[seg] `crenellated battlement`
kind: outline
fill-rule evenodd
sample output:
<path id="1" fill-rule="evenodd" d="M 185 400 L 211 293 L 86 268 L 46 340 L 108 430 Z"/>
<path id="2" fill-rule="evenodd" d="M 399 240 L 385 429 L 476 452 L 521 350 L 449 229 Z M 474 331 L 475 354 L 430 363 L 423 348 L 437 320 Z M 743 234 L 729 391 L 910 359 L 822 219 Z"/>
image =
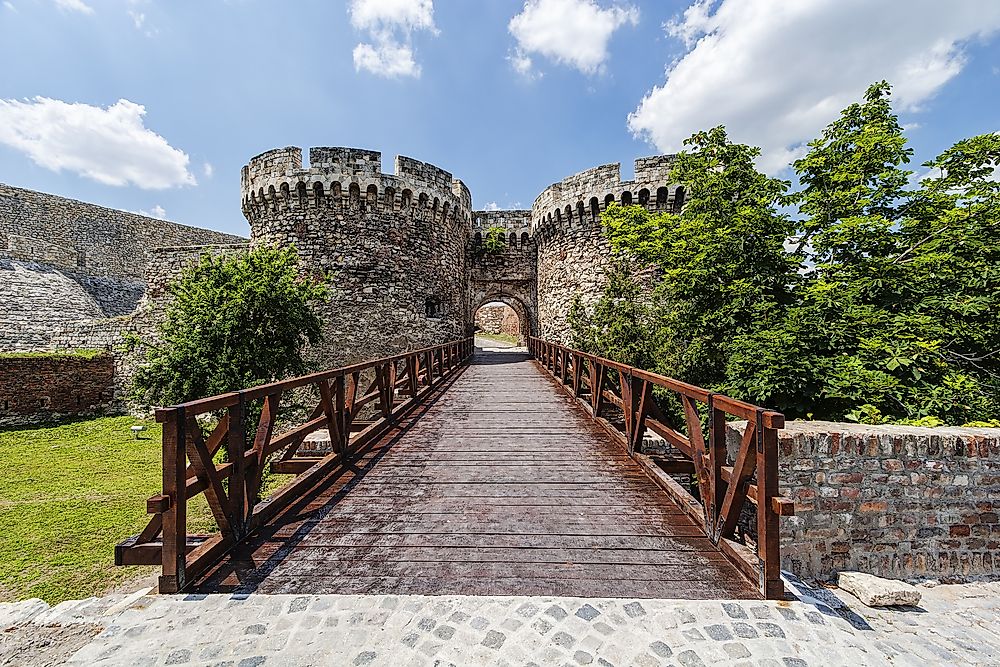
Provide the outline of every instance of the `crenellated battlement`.
<path id="1" fill-rule="evenodd" d="M 364 211 L 399 212 L 419 217 L 467 225 L 471 223 L 471 193 L 464 183 L 439 167 L 404 156 L 395 157 L 395 174 L 382 173 L 380 152 L 346 147 L 314 147 L 309 149 L 309 167 L 303 165 L 301 148 L 288 147 L 265 152 L 251 159 L 241 172 L 242 209 L 251 224 L 269 212 L 313 208 L 345 208 Z"/>
<path id="2" fill-rule="evenodd" d="M 513 249 L 524 249 L 534 245 L 530 235 L 531 210 L 482 210 L 473 212 L 472 218 L 473 240 L 473 245 L 477 246 L 482 243 L 485 234 L 490 228 L 499 227 L 507 230 L 502 234 L 503 242 L 507 244 Z"/>
<path id="3" fill-rule="evenodd" d="M 662 155 L 635 159 L 634 179 L 628 181 L 622 180 L 620 163 L 602 165 L 577 173 L 549 186 L 535 199 L 531 211 L 531 234 L 545 239 L 569 229 L 594 229 L 598 227 L 600 214 L 613 202 L 644 205 L 651 211 L 677 210 L 683 202 L 683 187 L 669 185 L 669 172 L 674 155 Z"/>
<path id="4" fill-rule="evenodd" d="M 531 224 L 531 210 L 483 210 L 473 211 L 472 224 L 474 231 L 484 231 L 492 227 L 501 227 L 507 230 L 515 232 L 529 231 Z"/>

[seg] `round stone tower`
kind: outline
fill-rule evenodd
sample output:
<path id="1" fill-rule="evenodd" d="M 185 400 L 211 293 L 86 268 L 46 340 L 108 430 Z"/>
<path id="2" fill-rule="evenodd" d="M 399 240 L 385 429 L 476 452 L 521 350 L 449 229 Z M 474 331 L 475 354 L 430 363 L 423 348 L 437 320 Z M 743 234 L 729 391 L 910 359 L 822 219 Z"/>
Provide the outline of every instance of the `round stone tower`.
<path id="1" fill-rule="evenodd" d="M 242 209 L 251 226 L 251 244 L 294 244 L 308 271 L 331 273 L 333 289 L 330 299 L 322 311 L 325 341 L 312 352 L 313 360 L 327 367 L 373 358 L 459 338 L 466 333 L 470 317 L 465 296 L 466 252 L 471 232 L 471 196 L 467 187 L 444 169 L 399 155 L 395 160 L 395 174 L 382 174 L 380 152 L 346 148 L 311 147 L 308 165 L 303 165 L 301 148 L 289 147 L 266 152 L 251 159 L 241 173 Z"/>
<path id="2" fill-rule="evenodd" d="M 679 211 L 684 199 L 683 186 L 670 186 L 667 179 L 673 155 L 664 155 L 636 159 L 634 180 L 622 182 L 619 163 L 599 166 L 576 174 L 548 187 L 535 199 L 531 212 L 531 233 L 537 247 L 537 317 L 539 336 L 550 340 L 569 342 L 570 330 L 567 319 L 574 298 L 579 295 L 584 306 L 591 306 L 599 300 L 603 293 L 611 250 L 600 221 L 600 214 L 613 202 L 642 205 L 652 212 Z"/>

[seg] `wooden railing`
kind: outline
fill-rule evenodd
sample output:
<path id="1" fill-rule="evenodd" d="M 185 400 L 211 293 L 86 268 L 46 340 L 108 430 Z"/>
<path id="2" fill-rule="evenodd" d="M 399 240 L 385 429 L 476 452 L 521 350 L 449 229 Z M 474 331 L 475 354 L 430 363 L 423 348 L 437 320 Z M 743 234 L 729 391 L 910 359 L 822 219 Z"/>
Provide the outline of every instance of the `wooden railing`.
<path id="1" fill-rule="evenodd" d="M 628 454 L 638 461 L 662 488 L 667 491 L 746 576 L 758 582 L 762 594 L 769 599 L 779 599 L 785 594 L 780 574 L 779 517 L 794 514 L 794 504 L 778 493 L 778 430 L 784 426 L 784 415 L 670 378 L 532 337 L 527 344 L 532 355 L 601 425 L 627 448 Z M 746 500 L 756 506 L 756 556 L 744 545 L 732 540 Z M 679 455 L 678 459 L 658 461 L 640 451 L 646 430 L 661 436 Z M 664 388 L 679 400 L 685 431 L 672 428 L 667 410 L 654 393 L 654 387 Z M 727 415 L 747 421 L 734 461 L 729 460 L 726 444 Z M 687 473 L 695 477 L 699 499 L 666 473 Z M 707 416 L 707 437 L 701 420 Z"/>
<path id="2" fill-rule="evenodd" d="M 472 337 L 433 347 L 155 410 L 156 420 L 163 424 L 162 449 L 162 493 L 147 499 L 147 512 L 153 515 L 143 532 L 115 546 L 116 565 L 162 565 L 159 592 L 182 592 L 226 553 L 322 479 L 337 472 L 338 468 L 345 470 L 398 421 L 421 402 L 446 377 L 468 361 L 475 350 Z M 210 535 L 191 535 L 187 529 L 187 502 L 203 492 L 219 531 Z M 283 396 L 299 401 L 308 395 L 319 401 L 306 420 L 294 425 L 278 421 Z M 307 434 L 326 428 L 333 452 L 324 456 L 298 456 L 298 452 Z M 275 473 L 293 473 L 298 476 L 262 502 L 257 502 L 266 465 Z M 247 416 L 260 410 L 252 440 L 245 437 Z M 199 416 L 216 423 L 209 434 L 204 437 Z M 225 443 L 227 450 L 224 463 L 214 461 Z"/>

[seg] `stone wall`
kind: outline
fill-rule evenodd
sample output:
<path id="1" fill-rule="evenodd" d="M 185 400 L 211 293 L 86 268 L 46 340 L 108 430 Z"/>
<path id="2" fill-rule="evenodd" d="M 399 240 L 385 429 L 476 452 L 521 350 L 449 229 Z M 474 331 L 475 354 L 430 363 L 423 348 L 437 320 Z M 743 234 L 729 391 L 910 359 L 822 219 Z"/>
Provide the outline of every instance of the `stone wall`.
<path id="1" fill-rule="evenodd" d="M 567 319 L 574 300 L 578 295 L 584 308 L 592 307 L 603 294 L 611 251 L 600 221 L 600 214 L 613 202 L 642 205 L 652 212 L 679 210 L 684 200 L 683 187 L 669 185 L 667 179 L 673 155 L 638 158 L 635 162 L 635 179 L 627 182 L 620 178 L 620 164 L 604 165 L 576 174 L 548 187 L 536 198 L 531 211 L 532 236 L 537 245 L 537 314 L 539 336 L 564 343 L 570 342 L 570 330 Z"/>
<path id="2" fill-rule="evenodd" d="M 825 579 L 842 570 L 857 570 L 891 578 L 969 578 L 1000 575 L 1000 429 L 904 427 L 792 421 L 779 434 L 781 490 L 795 501 L 796 516 L 782 519 L 782 567 L 802 577 Z M 729 429 L 730 448 L 738 442 L 738 433 Z"/>
<path id="3" fill-rule="evenodd" d="M 126 344 L 126 335 L 132 334 L 141 341 L 154 344 L 158 340 L 157 327 L 162 321 L 170 300 L 167 288 L 170 282 L 179 277 L 184 268 L 198 261 L 202 255 L 238 254 L 247 251 L 249 244 L 219 244 L 198 246 L 166 247 L 151 249 L 145 271 L 143 284 L 146 289 L 134 312 L 118 317 L 88 319 L 67 323 L 53 330 L 47 345 L 48 349 L 57 350 L 88 348 L 107 350 L 114 358 L 114 408 L 119 411 L 127 410 L 130 386 L 137 368 L 146 358 L 147 349 L 144 343 L 133 347 Z"/>
<path id="4" fill-rule="evenodd" d="M 475 321 L 479 330 L 489 334 L 502 334 L 516 337 L 520 335 L 520 325 L 518 315 L 511 307 L 505 304 L 498 306 L 483 306 L 476 312 Z"/>
<path id="5" fill-rule="evenodd" d="M 114 387 L 114 360 L 108 354 L 91 358 L 69 355 L 35 356 L 0 356 L 0 425 L 6 426 L 39 423 L 69 416 L 88 416 L 104 414 L 112 410 Z"/>
<path id="6" fill-rule="evenodd" d="M 140 281 L 153 247 L 227 243 L 246 241 L 239 236 L 198 228 L 56 196 L 0 184 L 0 254 L 11 259 L 41 262 L 87 275 L 123 278 Z"/>
<path id="7" fill-rule="evenodd" d="M 0 304 L 0 350 L 15 351 L 47 350 L 56 346 L 52 339 L 59 331 L 79 323 L 123 316 L 134 311 L 143 297 L 147 267 L 156 258 L 157 247 L 184 244 L 229 242 L 245 240 L 232 235 L 183 225 L 0 184 Z"/>
<path id="8" fill-rule="evenodd" d="M 467 283 L 469 313 L 474 315 L 482 305 L 494 301 L 505 303 L 514 310 L 521 326 L 520 332 L 516 334 L 524 341 L 528 335 L 537 335 L 537 248 L 530 234 L 530 210 L 502 210 L 497 211 L 474 211 L 473 216 L 473 234 L 468 250 L 467 265 L 469 269 Z M 499 253 L 487 253 L 483 246 L 485 234 L 492 227 L 500 227 L 506 230 L 501 237 L 504 243 L 504 251 Z"/>
<path id="9" fill-rule="evenodd" d="M 396 174 L 382 174 L 380 153 L 348 148 L 311 148 L 308 167 L 303 166 L 301 149 L 292 147 L 269 151 L 250 160 L 242 172 L 243 211 L 252 227 L 252 243 L 294 244 L 309 271 L 329 273 L 333 279 L 332 296 L 320 313 L 324 323 L 325 343 L 310 351 L 313 362 L 330 367 L 452 340 L 465 335 L 472 321 L 466 297 L 466 254 L 471 228 L 471 196 L 463 183 L 438 167 L 400 156 L 395 159 Z"/>

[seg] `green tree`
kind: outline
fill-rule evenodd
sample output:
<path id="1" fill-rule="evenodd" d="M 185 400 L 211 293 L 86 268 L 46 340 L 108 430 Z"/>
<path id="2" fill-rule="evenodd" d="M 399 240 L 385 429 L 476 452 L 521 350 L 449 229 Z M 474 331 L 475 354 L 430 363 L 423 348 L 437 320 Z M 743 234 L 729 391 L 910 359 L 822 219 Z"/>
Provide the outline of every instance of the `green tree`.
<path id="1" fill-rule="evenodd" d="M 964 139 L 927 164 L 920 180 L 907 167 L 912 155 L 890 101 L 891 87 L 878 81 L 810 143 L 806 155 L 793 164 L 801 189 L 788 196 L 786 183 L 762 175 L 752 167 L 758 150 L 730 142 L 721 127 L 694 135 L 676 161 L 670 179 L 685 186 L 690 196 L 681 213 L 651 215 L 641 207 L 610 207 L 602 217 L 610 243 L 625 264 L 612 275 L 604 299 L 591 311 L 574 310 L 574 334 L 595 352 L 648 361 L 643 366 L 781 410 L 789 416 L 922 424 L 988 422 L 1000 416 L 1000 219 L 1000 135 L 990 134 Z M 626 282 L 648 264 L 659 274 L 652 289 Z M 780 212 L 795 205 L 800 213 L 797 223 Z"/>
<path id="2" fill-rule="evenodd" d="M 307 370 L 302 354 L 304 346 L 321 341 L 321 322 L 312 307 L 327 297 L 326 279 L 302 275 L 295 249 L 262 246 L 240 255 L 203 255 L 198 263 L 185 269 L 179 279 L 169 285 L 170 301 L 155 344 L 149 344 L 146 363 L 137 371 L 134 382 L 135 396 L 148 404 L 172 404 L 236 390 L 302 373 Z"/>
<path id="3" fill-rule="evenodd" d="M 646 300 L 652 310 L 638 326 L 647 340 L 645 354 L 652 357 L 655 370 L 709 387 L 724 382 L 728 345 L 735 334 L 765 326 L 788 300 L 796 275 L 797 259 L 784 251 L 783 244 L 794 226 L 778 208 L 784 202 L 789 183 L 763 175 L 754 166 L 757 148 L 731 142 L 722 126 L 697 133 L 684 143 L 689 148 L 678 155 L 671 169 L 670 181 L 683 184 L 688 197 L 681 212 L 650 214 L 644 207 L 611 205 L 601 218 L 613 250 L 630 264 L 653 267 L 655 287 Z M 623 286 L 612 279 L 604 299 L 595 309 L 592 324 L 599 331 L 628 330 L 619 320 L 630 316 L 611 306 Z"/>
<path id="4" fill-rule="evenodd" d="M 791 415 L 835 419 L 917 421 L 938 418 L 953 424 L 997 415 L 1000 331 L 995 314 L 1000 293 L 997 183 L 992 178 L 1000 157 L 1000 140 L 993 134 L 965 139 L 926 165 L 930 173 L 914 187 L 911 171 L 904 168 L 912 155 L 889 101 L 890 87 L 884 81 L 869 87 L 863 102 L 849 106 L 810 146 L 808 154 L 794 164 L 803 188 L 796 198 L 803 216 L 799 246 L 809 270 L 781 325 L 741 336 L 727 370 L 729 389 L 747 398 L 779 406 Z"/>
<path id="5" fill-rule="evenodd" d="M 630 262 L 619 258 L 612 263 L 607 272 L 607 283 L 602 296 L 592 309 L 585 308 L 579 296 L 575 298 L 570 309 L 568 319 L 572 333 L 572 345 L 577 349 L 607 357 L 635 367 L 646 368 L 656 368 L 661 347 L 657 339 L 659 328 L 655 320 L 658 312 L 652 305 L 647 291 L 636 276 L 632 275 Z"/>
<path id="6" fill-rule="evenodd" d="M 504 240 L 505 228 L 497 226 L 493 226 L 487 229 L 483 242 L 482 251 L 488 254 L 494 255 L 503 253 L 506 249 L 506 244 Z"/>

